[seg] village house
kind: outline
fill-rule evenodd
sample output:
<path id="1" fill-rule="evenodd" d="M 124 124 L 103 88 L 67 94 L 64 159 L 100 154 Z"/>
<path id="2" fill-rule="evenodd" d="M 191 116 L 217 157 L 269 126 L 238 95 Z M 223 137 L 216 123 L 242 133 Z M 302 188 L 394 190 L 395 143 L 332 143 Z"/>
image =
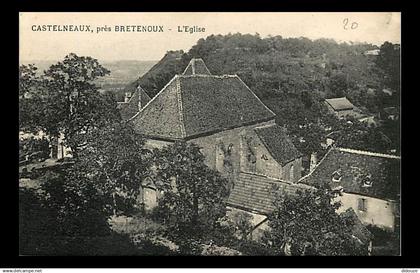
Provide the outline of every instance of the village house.
<path id="1" fill-rule="evenodd" d="M 135 114 L 127 120 L 133 124 L 135 130 L 146 137 L 146 148 L 160 148 L 181 139 L 198 145 L 205 156 L 206 163 L 209 167 L 219 171 L 233 182 L 233 191 L 239 191 L 249 186 L 244 181 L 244 177 L 250 177 L 254 179 L 266 178 L 268 183 L 272 181 L 282 181 L 288 185 L 295 183 L 300 179 L 301 175 L 302 154 L 295 148 L 284 129 L 275 123 L 275 114 L 262 103 L 259 99 L 237 75 L 227 75 L 217 76 L 211 74 L 202 59 L 192 59 L 182 74 L 174 76 L 169 82 L 156 96 L 149 100 L 146 96 L 142 96 L 142 91 L 139 87 L 128 102 L 120 106 L 123 112 L 131 105 L 137 105 Z M 146 208 L 152 208 L 156 205 L 159 194 L 156 190 L 153 179 L 148 178 L 143 181 L 140 198 Z M 253 203 L 237 206 L 246 209 L 253 210 Z M 249 190 L 258 190 L 256 185 Z M 232 200 L 232 205 L 237 204 Z"/>
<path id="2" fill-rule="evenodd" d="M 338 118 L 343 119 L 350 117 L 352 117 L 360 121 L 361 122 L 365 122 L 369 124 L 376 124 L 374 117 L 375 116 L 365 114 L 359 109 L 355 106 L 345 97 L 339 97 L 341 98 L 337 98 L 325 99 L 325 104 L 330 112 L 336 115 Z"/>
<path id="3" fill-rule="evenodd" d="M 344 211 L 351 207 L 363 224 L 375 226 L 386 230 L 395 231 L 399 224 L 399 209 L 400 177 L 399 175 L 400 157 L 392 155 L 349 149 L 332 147 L 309 175 L 300 178 L 300 183 L 316 187 L 322 183 L 330 183 L 331 187 L 342 190 L 342 196 L 338 197 L 343 206 L 338 211 Z"/>

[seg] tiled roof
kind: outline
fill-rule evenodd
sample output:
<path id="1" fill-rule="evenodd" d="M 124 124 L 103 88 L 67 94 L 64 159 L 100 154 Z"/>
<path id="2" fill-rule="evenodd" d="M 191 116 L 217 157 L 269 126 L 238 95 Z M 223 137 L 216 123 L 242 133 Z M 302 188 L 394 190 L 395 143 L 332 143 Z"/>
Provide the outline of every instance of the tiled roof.
<path id="1" fill-rule="evenodd" d="M 284 165 L 293 160 L 302 156 L 302 155 L 296 148 L 286 133 L 285 129 L 275 124 L 269 126 L 256 128 L 254 129 L 257 134 L 274 159 L 282 165 Z"/>
<path id="2" fill-rule="evenodd" d="M 228 205 L 253 212 L 266 215 L 270 213 L 274 210 L 274 202 L 277 194 L 295 194 L 297 190 L 311 189 L 310 186 L 303 184 L 295 184 L 259 175 L 244 173 L 240 173 L 235 181 L 235 183 L 228 200 Z"/>
<path id="3" fill-rule="evenodd" d="M 138 86 L 128 102 L 119 103 L 118 106 L 120 110 L 121 116 L 123 120 L 127 120 L 134 116 L 135 114 L 139 112 L 139 102 L 141 102 L 141 107 L 143 107 L 151 100 L 150 98 L 143 89 L 139 86 L 139 88 Z"/>
<path id="4" fill-rule="evenodd" d="M 328 99 L 324 100 L 336 111 L 353 109 L 356 107 L 345 97 L 341 97 L 343 98 L 336 98 Z"/>
<path id="5" fill-rule="evenodd" d="M 242 81 L 238 76 L 234 75 L 217 76 L 198 74 L 192 75 L 176 75 L 131 121 L 138 132 L 150 137 L 173 140 L 198 137 L 199 135 L 211 133 L 273 119 L 276 115 L 262 103 L 256 96 Z"/>
<path id="6" fill-rule="evenodd" d="M 185 70 L 184 69 L 183 75 L 194 75 L 198 74 L 207 75 L 211 75 L 211 74 L 204 62 L 201 58 L 194 58 L 192 59 L 191 59 L 188 65 Z"/>
<path id="7" fill-rule="evenodd" d="M 342 186 L 344 192 L 364 195 L 382 199 L 397 199 L 400 187 L 400 157 L 396 156 L 356 150 L 340 148 L 331 148 L 310 174 L 302 178 L 300 182 L 315 186 L 321 183 L 329 183 L 334 187 Z M 336 177 L 334 181 L 332 180 L 334 173 Z"/>

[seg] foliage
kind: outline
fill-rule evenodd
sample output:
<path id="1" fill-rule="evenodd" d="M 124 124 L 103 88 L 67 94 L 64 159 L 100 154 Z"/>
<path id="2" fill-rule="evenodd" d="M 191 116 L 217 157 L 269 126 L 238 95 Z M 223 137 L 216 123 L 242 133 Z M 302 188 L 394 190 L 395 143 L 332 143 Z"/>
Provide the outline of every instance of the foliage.
<path id="1" fill-rule="evenodd" d="M 398 231 L 388 231 L 375 226 L 370 225 L 366 226 L 373 235 L 372 246 L 373 244 L 372 255 L 385 256 L 396 256 L 400 255 L 400 236 Z"/>
<path id="2" fill-rule="evenodd" d="M 169 255 L 173 253 L 166 248 L 156 246 L 147 240 L 137 244 L 136 245 L 127 234 L 119 234 L 110 230 L 103 234 L 99 234 L 93 233 L 89 235 L 86 234 L 83 226 L 91 222 L 81 223 L 80 229 L 74 229 L 72 233 L 60 226 L 64 223 L 55 218 L 59 213 L 46 203 L 43 194 L 27 189 L 21 188 L 19 191 L 19 253 L 22 255 L 46 255 L 50 256 L 61 255 L 75 255 L 79 256 L 92 255 L 108 256 L 131 255 Z M 88 219 L 82 215 L 83 220 L 93 221 Z M 53 206 L 57 209 L 61 206 Z M 80 230 L 85 234 L 79 233 Z"/>
<path id="3" fill-rule="evenodd" d="M 290 248 L 291 255 L 361 255 L 365 254 L 363 250 L 352 236 L 352 228 L 354 223 L 348 218 L 341 217 L 336 211 L 340 204 L 333 201 L 339 192 L 330 189 L 326 185 L 314 190 L 298 191 L 296 195 L 288 195 L 277 198 L 275 203 L 276 209 L 269 217 L 269 224 L 271 231 L 266 234 L 266 238 L 278 252 L 289 252 L 285 249 Z"/>
<path id="4" fill-rule="evenodd" d="M 134 204 L 139 192 L 140 184 L 148 169 L 150 158 L 147 158 L 147 150 L 143 149 L 144 139 L 135 133 L 131 125 L 126 123 L 108 123 L 102 127 L 92 130 L 86 134 L 86 139 L 89 144 L 84 149 L 80 151 L 78 164 L 80 171 L 94 180 L 99 191 L 112 197 L 114 201 L 114 210 L 116 210 L 116 204 L 118 198 L 121 210 L 128 212 Z"/>
<path id="5" fill-rule="evenodd" d="M 74 166 L 61 172 L 48 172 L 41 178 L 42 182 L 41 187 L 45 193 L 44 206 L 49 209 L 51 216 L 56 222 L 56 229 L 50 232 L 55 235 L 68 236 L 84 236 L 105 235 L 109 233 L 108 218 L 110 214 L 109 201 L 106 196 L 97 191 L 93 183 L 84 175 L 77 171 L 77 167 Z"/>
<path id="6" fill-rule="evenodd" d="M 118 120 L 118 114 L 115 101 L 111 95 L 100 93 L 93 81 L 99 77 L 106 76 L 110 72 L 100 65 L 97 60 L 90 57 L 80 57 L 71 52 L 63 61 L 53 65 L 39 77 L 34 76 L 34 66 L 20 66 L 20 94 L 27 94 L 20 97 L 20 129 L 35 132 L 42 130 L 50 136 L 58 136 L 60 132 L 64 134 L 66 144 L 70 146 L 75 156 L 80 147 L 85 145 L 84 135 L 93 128 L 97 127 L 110 120 Z"/>
<path id="7" fill-rule="evenodd" d="M 246 240 L 252 230 L 253 226 L 251 222 L 252 218 L 253 217 L 249 214 L 244 212 L 239 211 L 239 212 L 234 213 L 231 217 L 236 233 L 236 234 L 240 240 Z"/>
<path id="8" fill-rule="evenodd" d="M 349 118 L 348 120 L 338 120 L 334 123 L 333 127 L 333 131 L 335 131 L 334 137 L 337 146 L 342 147 L 376 152 L 389 153 L 389 150 L 396 145 L 381 131 L 383 131 L 381 127 L 368 126 L 368 125 L 357 120 Z"/>
<path id="9" fill-rule="evenodd" d="M 225 215 L 225 201 L 228 195 L 227 180 L 221 176 L 218 172 L 211 169 L 204 164 L 204 155 L 200 152 L 200 148 L 194 144 L 183 142 L 177 142 L 172 145 L 166 146 L 160 150 L 156 150 L 154 156 L 156 167 L 156 185 L 159 191 L 163 191 L 163 196 L 159 199 L 158 212 L 160 217 L 168 227 L 177 241 L 190 246 L 196 244 L 193 240 L 203 238 L 205 234 L 211 233 L 217 226 L 217 220 Z"/>
<path id="10" fill-rule="evenodd" d="M 49 157 L 50 150 L 49 149 L 49 143 L 47 139 L 45 138 L 38 139 L 34 137 L 29 137 L 31 138 L 24 139 L 19 141 L 19 156 L 20 160 L 24 160 L 27 156 L 29 160 L 34 159 L 44 159 Z"/>
<path id="11" fill-rule="evenodd" d="M 389 87 L 395 90 L 400 91 L 400 46 L 397 44 L 393 44 L 389 42 L 385 42 L 385 43 L 381 45 L 378 57 L 375 62 L 386 74 L 386 82 Z"/>

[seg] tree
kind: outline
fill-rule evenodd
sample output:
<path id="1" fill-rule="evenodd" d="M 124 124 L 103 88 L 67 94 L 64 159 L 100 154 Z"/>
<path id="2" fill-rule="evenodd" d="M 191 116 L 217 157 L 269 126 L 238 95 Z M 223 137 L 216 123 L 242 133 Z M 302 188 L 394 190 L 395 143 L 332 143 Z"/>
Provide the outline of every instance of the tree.
<path id="1" fill-rule="evenodd" d="M 92 128 L 98 127 L 107 122 L 114 120 L 118 120 L 119 116 L 114 98 L 109 94 L 103 94 L 99 92 L 98 87 L 93 83 L 97 78 L 109 74 L 108 70 L 101 66 L 97 60 L 90 57 L 80 57 L 73 53 L 65 57 L 63 61 L 51 66 L 40 78 L 35 81 L 33 75 L 34 67 L 20 66 L 20 93 L 27 93 L 31 90 L 30 96 L 24 97 L 21 101 L 20 113 L 23 119 L 22 124 L 27 125 L 31 131 L 35 132 L 42 130 L 52 137 L 57 137 L 62 133 L 65 138 L 65 144 L 69 146 L 76 157 L 79 149 L 86 144 L 84 137 Z"/>
<path id="2" fill-rule="evenodd" d="M 398 91 L 400 90 L 400 46 L 397 44 L 393 44 L 389 42 L 385 42 L 381 45 L 379 53 L 375 62 L 377 65 L 379 67 L 386 73 L 387 77 L 386 84 L 391 88 Z"/>
<path id="3" fill-rule="evenodd" d="M 99 191 L 112 197 L 114 215 L 117 211 L 117 197 L 126 201 L 133 206 L 139 192 L 140 184 L 147 171 L 150 160 L 148 156 L 147 150 L 143 148 L 144 140 L 140 135 L 136 134 L 130 123 L 108 123 L 102 127 L 91 130 L 86 135 L 86 140 L 89 144 L 84 149 L 80 151 L 78 166 L 80 166 L 80 171 L 92 178 Z"/>
<path id="4" fill-rule="evenodd" d="M 43 201 L 44 207 L 48 209 L 50 218 L 54 223 L 55 228 L 49 230 L 51 236 L 99 236 L 109 234 L 109 226 L 107 221 L 110 214 L 110 206 L 106 196 L 97 190 L 89 177 L 86 177 L 83 173 L 78 170 L 78 165 L 55 172 L 47 172 L 41 179 L 41 189 L 45 192 Z"/>
<path id="5" fill-rule="evenodd" d="M 392 140 L 383 133 L 381 127 L 370 127 L 365 123 L 359 121 L 355 119 L 349 118 L 346 120 L 339 120 L 337 119 L 333 125 L 333 131 L 335 131 L 334 139 L 337 146 L 342 147 L 384 153 L 388 153 L 392 146 Z"/>
<path id="6" fill-rule="evenodd" d="M 347 77 L 348 76 L 343 73 L 339 73 L 332 76 L 329 80 L 329 85 L 330 93 L 332 97 L 341 97 L 346 96 L 349 87 L 348 85 L 348 81 Z"/>
<path id="7" fill-rule="evenodd" d="M 287 252 L 289 248 L 292 255 L 359 255 L 364 254 L 363 249 L 358 246 L 356 239 L 352 237 L 352 228 L 354 223 L 350 219 L 342 217 L 336 212 L 340 204 L 333 199 L 337 197 L 338 192 L 330 189 L 326 184 L 315 190 L 311 190 L 297 191 L 296 195 L 292 195 L 278 196 L 275 202 L 275 210 L 269 217 L 269 225 L 271 229 L 267 234 L 267 239 L 280 253 Z"/>
<path id="8" fill-rule="evenodd" d="M 167 146 L 160 150 L 156 150 L 154 157 L 156 166 L 156 177 L 158 190 L 164 191 L 163 196 L 159 201 L 158 210 L 160 216 L 174 233 L 181 238 L 201 238 L 206 234 L 210 234 L 212 230 L 217 227 L 217 220 L 225 215 L 225 202 L 229 192 L 228 187 L 228 181 L 217 172 L 209 168 L 204 162 L 204 155 L 200 152 L 200 148 L 194 144 L 183 142 L 177 142 L 172 145 Z"/>

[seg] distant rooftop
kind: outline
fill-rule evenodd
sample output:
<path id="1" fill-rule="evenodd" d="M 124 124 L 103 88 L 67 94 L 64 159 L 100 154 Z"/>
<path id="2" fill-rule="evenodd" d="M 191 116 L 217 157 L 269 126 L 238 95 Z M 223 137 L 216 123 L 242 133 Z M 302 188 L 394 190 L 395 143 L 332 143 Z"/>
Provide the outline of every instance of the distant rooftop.
<path id="1" fill-rule="evenodd" d="M 342 98 L 337 98 L 327 99 L 325 100 L 333 109 L 337 111 L 346 110 L 350 110 L 355 108 L 355 106 L 345 97 L 340 97 Z"/>

